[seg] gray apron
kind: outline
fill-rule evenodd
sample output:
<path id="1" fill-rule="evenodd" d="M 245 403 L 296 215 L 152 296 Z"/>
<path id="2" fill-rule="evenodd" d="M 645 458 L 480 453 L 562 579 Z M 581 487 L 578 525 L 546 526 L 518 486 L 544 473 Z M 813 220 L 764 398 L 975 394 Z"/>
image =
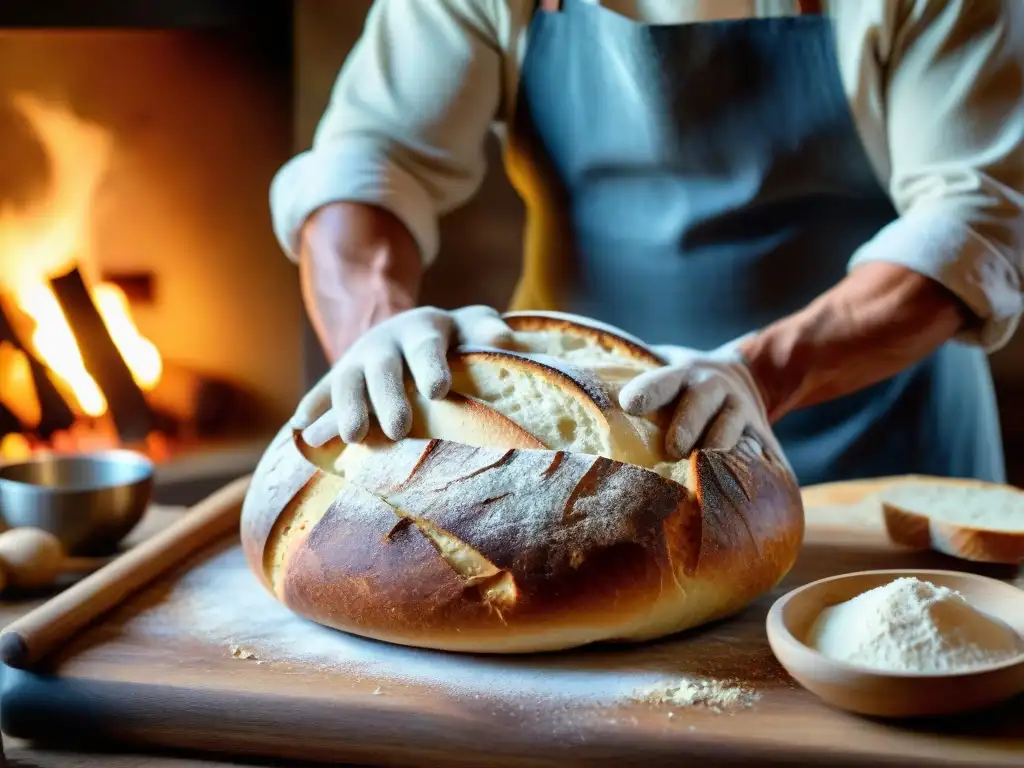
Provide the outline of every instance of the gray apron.
<path id="1" fill-rule="evenodd" d="M 861 145 L 840 79 L 831 22 L 819 15 L 675 25 L 646 25 L 582 0 L 565 0 L 560 10 L 538 10 L 531 22 L 517 109 L 508 144 L 508 173 L 527 203 L 528 226 L 525 280 L 548 291 L 546 299 L 533 301 L 522 283 L 514 308 L 559 308 L 612 323 L 650 342 L 710 349 L 798 310 L 842 279 L 852 253 L 897 216 Z M 985 352 L 951 342 L 925 361 L 888 380 L 846 397 L 787 415 L 775 427 L 801 484 L 906 473 L 925 473 L 1003 481 L 1005 474 L 995 399 Z"/>

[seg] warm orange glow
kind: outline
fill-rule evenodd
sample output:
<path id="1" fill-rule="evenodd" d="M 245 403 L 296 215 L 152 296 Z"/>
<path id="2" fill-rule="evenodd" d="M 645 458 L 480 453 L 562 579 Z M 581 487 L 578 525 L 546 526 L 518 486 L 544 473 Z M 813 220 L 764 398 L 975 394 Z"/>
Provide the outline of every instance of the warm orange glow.
<path id="1" fill-rule="evenodd" d="M 106 411 L 107 403 L 97 384 L 86 369 L 75 338 L 56 297 L 47 285 L 41 283 L 22 288 L 15 296 L 15 301 L 36 323 L 30 342 L 36 356 L 40 359 L 71 388 L 82 411 L 89 416 L 100 416 Z"/>
<path id="2" fill-rule="evenodd" d="M 144 390 L 149 390 L 156 386 L 162 373 L 162 359 L 155 345 L 141 335 L 133 322 L 128 301 L 122 290 L 113 284 L 101 283 L 93 290 L 93 298 L 114 342 L 129 368 L 136 383 Z"/>
<path id="3" fill-rule="evenodd" d="M 22 206 L 8 204 L 0 209 L 0 283 L 17 291 L 40 282 L 42 278 L 61 274 L 80 261 L 89 259 L 92 242 L 91 222 L 96 194 L 109 162 L 112 149 L 112 137 L 99 127 L 80 119 L 61 105 L 50 103 L 28 95 L 17 95 L 11 104 L 33 130 L 46 155 L 49 184 L 46 191 L 30 203 Z"/>
<path id="4" fill-rule="evenodd" d="M 67 391 L 73 400 L 70 404 L 81 415 L 100 417 L 107 411 L 106 399 L 86 366 L 69 323 L 47 281 L 77 266 L 90 278 L 93 204 L 112 152 L 112 136 L 100 127 L 82 120 L 65 107 L 27 96 L 18 96 L 12 104 L 33 129 L 48 158 L 49 184 L 45 194 L 26 206 L 0 206 L 0 288 L 33 325 L 22 341 L 55 374 L 62 392 Z M 156 347 L 138 332 L 124 294 L 114 285 L 101 283 L 91 287 L 94 303 L 138 385 L 148 391 L 157 385 L 162 372 L 162 362 Z M 17 383 L 3 388 L 3 403 L 27 423 L 36 424 L 39 416 L 34 394 L 26 360 L 0 356 L 0 384 Z M 0 455 L 8 454 L 6 442 Z"/>
<path id="5" fill-rule="evenodd" d="M 18 434 L 9 434 L 0 439 L 0 455 L 4 460 L 13 462 L 20 461 L 30 458 L 32 454 L 32 446 L 25 436 Z"/>
<path id="6" fill-rule="evenodd" d="M 34 426 L 38 425 L 41 415 L 39 404 L 36 398 L 28 358 L 20 351 L 7 344 L 0 344 L 0 400 L 19 420 L 23 424 Z M 0 457 L 6 455 L 0 452 Z"/>

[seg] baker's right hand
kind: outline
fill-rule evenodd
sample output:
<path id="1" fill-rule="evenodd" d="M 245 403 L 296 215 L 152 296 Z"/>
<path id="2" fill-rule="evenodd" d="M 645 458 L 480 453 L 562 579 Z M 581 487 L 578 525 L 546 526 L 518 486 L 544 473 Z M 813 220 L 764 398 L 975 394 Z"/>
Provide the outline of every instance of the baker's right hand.
<path id="1" fill-rule="evenodd" d="M 371 408 L 385 436 L 394 441 L 406 436 L 411 428 L 412 410 L 405 391 L 405 370 L 406 366 L 420 394 L 433 400 L 447 396 L 451 383 L 451 372 L 447 362 L 448 348 L 454 345 L 500 346 L 510 340 L 512 332 L 493 308 L 477 305 L 449 311 L 431 307 L 421 307 L 405 311 L 367 330 L 341 357 L 325 377 L 316 384 L 300 402 L 291 420 L 291 427 L 304 431 L 316 423 L 306 434 L 307 441 L 318 446 L 337 434 L 345 443 L 360 442 L 369 431 Z"/>

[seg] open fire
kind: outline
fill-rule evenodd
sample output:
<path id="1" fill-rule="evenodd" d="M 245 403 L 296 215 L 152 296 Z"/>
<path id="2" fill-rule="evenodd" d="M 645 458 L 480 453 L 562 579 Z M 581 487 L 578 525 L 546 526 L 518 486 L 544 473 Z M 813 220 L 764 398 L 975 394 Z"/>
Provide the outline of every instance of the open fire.
<path id="1" fill-rule="evenodd" d="M 97 279 L 92 249 L 94 205 L 112 154 L 112 136 L 100 127 L 82 120 L 61 105 L 22 95 L 13 104 L 31 127 L 46 156 L 49 176 L 45 191 L 26 204 L 0 204 L 0 461 L 14 460 L 38 451 L 75 451 L 131 445 L 160 460 L 168 451 L 167 437 L 192 415 L 180 400 L 194 401 L 198 391 L 193 377 L 173 376 L 177 402 L 159 397 L 168 370 L 155 345 L 137 330 L 126 295 L 117 285 Z"/>

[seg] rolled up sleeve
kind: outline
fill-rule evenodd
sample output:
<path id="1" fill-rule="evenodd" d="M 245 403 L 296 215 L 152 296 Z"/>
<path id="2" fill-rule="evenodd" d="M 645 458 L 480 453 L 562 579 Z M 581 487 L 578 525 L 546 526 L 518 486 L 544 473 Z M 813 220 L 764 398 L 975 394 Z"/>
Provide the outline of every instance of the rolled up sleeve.
<path id="1" fill-rule="evenodd" d="M 360 202 L 379 206 L 393 212 L 411 232 L 428 264 L 438 251 L 438 217 L 467 201 L 478 188 L 486 171 L 484 141 L 498 109 L 502 93 L 502 55 L 496 40 L 494 12 L 499 4 L 474 0 L 376 0 L 368 15 L 364 30 L 339 74 L 310 149 L 294 157 L 277 172 L 270 189 L 270 204 L 275 234 L 289 258 L 296 259 L 302 225 L 317 208 L 332 202 Z"/>
<path id="2" fill-rule="evenodd" d="M 1008 342 L 1020 321 L 1024 275 L 1024 3 L 1019 0 L 903 0 L 898 7 L 886 71 L 883 108 L 890 167 L 889 190 L 900 216 L 854 254 L 849 267 L 872 261 L 894 262 L 933 278 L 957 295 L 979 318 L 960 338 L 994 352 Z"/>

